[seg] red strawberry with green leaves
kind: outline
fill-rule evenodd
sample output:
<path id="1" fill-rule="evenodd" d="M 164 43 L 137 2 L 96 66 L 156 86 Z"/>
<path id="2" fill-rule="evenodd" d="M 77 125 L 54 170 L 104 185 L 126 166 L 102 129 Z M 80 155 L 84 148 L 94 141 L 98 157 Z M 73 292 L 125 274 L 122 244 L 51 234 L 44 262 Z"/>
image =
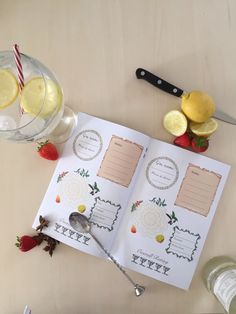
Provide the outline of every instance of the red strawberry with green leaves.
<path id="1" fill-rule="evenodd" d="M 197 137 L 197 136 L 193 138 L 191 144 L 193 150 L 198 153 L 201 153 L 206 151 L 209 145 L 209 140 L 207 138 L 203 137 Z"/>
<path id="2" fill-rule="evenodd" d="M 48 141 L 43 142 L 37 143 L 39 144 L 38 151 L 39 155 L 44 158 L 50 160 L 57 160 L 58 158 L 58 153 L 56 148 L 54 144 L 53 144 Z"/>
<path id="3" fill-rule="evenodd" d="M 38 241 L 33 237 L 27 235 L 23 235 L 25 236 L 19 237 L 17 235 L 17 243 L 15 244 L 21 251 L 25 252 L 30 250 L 36 246 L 38 245 Z"/>
<path id="4" fill-rule="evenodd" d="M 191 146 L 191 140 L 190 136 L 187 132 L 182 135 L 175 138 L 174 143 L 174 144 L 183 148 L 186 148 Z"/>

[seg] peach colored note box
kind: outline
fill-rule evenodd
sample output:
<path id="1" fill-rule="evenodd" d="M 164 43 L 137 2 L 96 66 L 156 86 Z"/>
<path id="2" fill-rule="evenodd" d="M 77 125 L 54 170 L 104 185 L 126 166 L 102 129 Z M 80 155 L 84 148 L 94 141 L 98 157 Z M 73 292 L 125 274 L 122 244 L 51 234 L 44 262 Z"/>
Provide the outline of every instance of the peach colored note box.
<path id="1" fill-rule="evenodd" d="M 221 175 L 203 168 L 201 168 L 190 163 L 187 169 L 186 174 L 183 180 L 175 202 L 175 205 L 182 207 L 199 214 L 205 216 L 207 216 L 210 210 L 211 205 L 214 199 L 216 192 L 218 186 L 221 178 Z"/>
<path id="2" fill-rule="evenodd" d="M 127 140 L 121 138 L 116 136 L 112 136 L 110 143 L 100 167 L 98 172 L 98 176 L 99 176 L 126 187 L 128 187 L 131 181 L 137 166 L 138 162 L 143 150 L 143 147 L 137 144 Z"/>

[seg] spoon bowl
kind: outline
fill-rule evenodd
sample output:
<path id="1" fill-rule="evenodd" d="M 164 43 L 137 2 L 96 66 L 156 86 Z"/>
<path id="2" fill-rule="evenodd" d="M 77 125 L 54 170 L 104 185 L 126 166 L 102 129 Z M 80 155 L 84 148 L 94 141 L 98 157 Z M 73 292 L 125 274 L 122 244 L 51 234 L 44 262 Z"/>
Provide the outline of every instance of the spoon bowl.
<path id="1" fill-rule="evenodd" d="M 69 219 L 70 225 L 77 231 L 81 233 L 89 233 L 91 229 L 91 225 L 87 217 L 77 212 L 74 212 L 70 214 Z"/>

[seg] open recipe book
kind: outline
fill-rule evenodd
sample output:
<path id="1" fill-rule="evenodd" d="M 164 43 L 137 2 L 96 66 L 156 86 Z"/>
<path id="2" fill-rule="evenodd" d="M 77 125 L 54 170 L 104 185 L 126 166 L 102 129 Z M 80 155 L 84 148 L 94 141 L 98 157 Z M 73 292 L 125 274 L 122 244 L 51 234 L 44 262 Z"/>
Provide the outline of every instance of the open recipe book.
<path id="1" fill-rule="evenodd" d="M 92 224 L 92 231 L 117 260 L 123 266 L 169 284 L 185 289 L 188 289 L 224 186 L 230 169 L 228 165 L 206 157 L 149 137 L 139 132 L 83 113 L 78 113 L 78 126 L 73 136 L 65 144 L 64 151 L 58 163 L 33 225 L 34 229 L 38 224 L 40 214 L 51 222 L 48 228 L 44 229 L 44 233 L 70 246 L 87 253 L 101 257 L 107 258 L 91 237 L 87 234 L 78 233 L 69 225 L 69 215 L 76 210 L 87 216 Z"/>

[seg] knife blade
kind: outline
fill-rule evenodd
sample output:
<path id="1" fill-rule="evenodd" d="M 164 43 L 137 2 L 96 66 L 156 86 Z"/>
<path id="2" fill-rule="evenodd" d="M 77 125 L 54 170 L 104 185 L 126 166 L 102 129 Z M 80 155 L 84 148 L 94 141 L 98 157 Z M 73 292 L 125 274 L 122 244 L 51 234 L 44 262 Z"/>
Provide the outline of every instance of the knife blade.
<path id="1" fill-rule="evenodd" d="M 174 96 L 179 97 L 186 93 L 184 90 L 168 82 L 163 79 L 144 69 L 140 68 L 139 67 L 136 71 L 136 75 L 138 79 L 142 79 L 153 85 L 158 88 Z M 233 117 L 217 108 L 216 109 L 213 115 L 215 118 L 220 120 L 231 124 L 236 125 L 236 118 Z"/>
<path id="2" fill-rule="evenodd" d="M 228 114 L 224 112 L 217 108 L 216 109 L 213 115 L 216 119 L 226 122 L 231 124 L 236 125 L 236 119 Z"/>

